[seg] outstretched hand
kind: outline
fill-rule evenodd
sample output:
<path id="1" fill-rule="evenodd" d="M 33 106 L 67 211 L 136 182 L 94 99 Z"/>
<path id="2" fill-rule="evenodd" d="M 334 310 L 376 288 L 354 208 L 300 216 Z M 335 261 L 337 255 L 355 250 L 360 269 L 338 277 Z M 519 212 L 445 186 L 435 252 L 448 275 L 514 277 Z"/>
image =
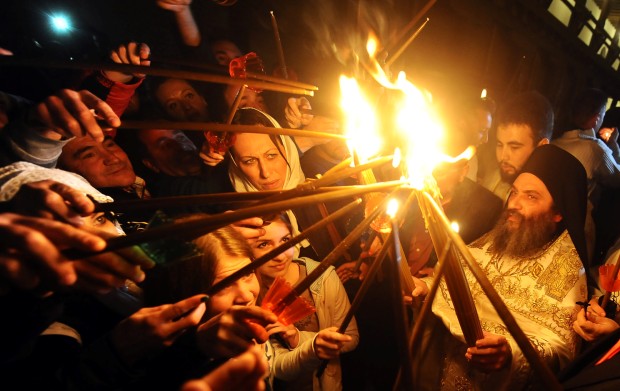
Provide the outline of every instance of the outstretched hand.
<path id="1" fill-rule="evenodd" d="M 110 57 L 115 63 L 122 64 L 145 66 L 150 66 L 150 49 L 148 45 L 144 43 L 129 42 L 128 44 L 122 44 L 115 50 L 110 53 Z M 129 74 L 115 71 L 104 71 L 107 78 L 113 81 L 126 84 L 131 81 L 134 77 L 139 78 L 144 78 L 146 74 L 138 73 Z"/>
<path id="2" fill-rule="evenodd" d="M 117 352 L 122 358 L 124 363 L 131 365 L 173 344 L 175 340 L 189 328 L 197 326 L 206 310 L 206 306 L 203 301 L 204 295 L 197 295 L 173 304 L 141 309 L 118 324 L 111 333 L 111 340 Z"/>
<path id="3" fill-rule="evenodd" d="M 35 128 L 40 128 L 43 136 L 52 139 L 79 137 L 89 135 L 98 142 L 102 142 L 104 138 L 103 130 L 96 119 L 104 120 L 111 127 L 120 127 L 120 119 L 108 104 L 87 90 L 76 91 L 67 89 L 63 89 L 52 95 L 33 107 L 29 115 L 29 124 Z"/>
<path id="4" fill-rule="evenodd" d="M 198 347 L 206 354 L 213 357 L 232 357 L 239 354 L 255 344 L 256 342 L 263 343 L 268 340 L 269 334 L 266 329 L 267 325 L 277 322 L 277 317 L 269 311 L 256 306 L 241 306 L 235 305 L 226 311 L 209 320 L 209 321 L 199 326 L 196 338 Z"/>
<path id="5" fill-rule="evenodd" d="M 205 376 L 201 379 L 189 381 L 184 384 L 181 391 L 221 391 L 236 390 L 261 391 L 265 389 L 265 383 L 264 378 L 267 376 L 268 366 L 264 353 L 259 346 L 253 346 L 240 355 L 229 360 Z"/>
<path id="6" fill-rule="evenodd" d="M 9 202 L 11 211 L 29 216 L 47 218 L 65 222 L 75 226 L 79 226 L 83 224 L 82 217 L 90 215 L 94 212 L 94 203 L 85 195 L 81 192 L 66 185 L 52 180 L 42 180 L 44 181 L 33 182 L 22 185 L 19 190 Z"/>

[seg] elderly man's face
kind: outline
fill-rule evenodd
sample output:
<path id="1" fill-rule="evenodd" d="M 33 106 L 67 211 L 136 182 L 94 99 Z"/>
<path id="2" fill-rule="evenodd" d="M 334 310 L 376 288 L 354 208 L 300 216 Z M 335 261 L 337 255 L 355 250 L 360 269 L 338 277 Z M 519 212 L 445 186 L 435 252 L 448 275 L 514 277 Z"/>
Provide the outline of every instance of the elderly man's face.
<path id="1" fill-rule="evenodd" d="M 552 212 L 553 206 L 553 198 L 542 181 L 537 177 L 530 173 L 523 173 L 518 176 L 513 185 L 507 204 L 508 217 L 507 220 L 511 229 L 516 230 L 520 228 L 520 223 L 525 219 L 532 218 Z M 560 222 L 561 216 L 556 213 L 551 218 L 556 222 Z"/>
<path id="2" fill-rule="evenodd" d="M 145 145 L 149 156 L 142 161 L 150 169 L 156 172 L 160 172 L 172 176 L 190 176 L 200 174 L 201 168 L 201 162 L 197 148 L 182 131 L 176 130 L 170 130 L 151 129 L 139 131 L 139 140 Z"/>
<path id="3" fill-rule="evenodd" d="M 533 174 L 523 173 L 518 176 L 513 185 L 504 214 L 491 233 L 492 243 L 490 250 L 499 255 L 504 254 L 519 257 L 525 257 L 534 255 L 553 239 L 557 229 L 557 224 L 562 220 L 562 216 L 555 211 L 553 199 L 543 182 Z"/>
<path id="4" fill-rule="evenodd" d="M 134 183 L 136 176 L 128 157 L 124 151 L 116 144 L 112 138 L 106 137 L 103 142 L 98 142 L 89 136 L 75 138 L 66 144 L 63 148 L 62 153 L 59 159 L 59 164 L 64 168 L 68 170 L 79 174 L 86 178 L 91 185 L 97 188 L 118 187 L 123 187 L 128 186 Z"/>

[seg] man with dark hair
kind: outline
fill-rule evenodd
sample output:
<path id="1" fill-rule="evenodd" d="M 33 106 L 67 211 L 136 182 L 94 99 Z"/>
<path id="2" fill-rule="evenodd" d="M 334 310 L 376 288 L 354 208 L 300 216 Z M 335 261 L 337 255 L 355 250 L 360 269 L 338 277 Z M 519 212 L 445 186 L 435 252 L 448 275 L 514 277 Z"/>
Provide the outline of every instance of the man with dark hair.
<path id="1" fill-rule="evenodd" d="M 586 283 L 582 261 L 587 259 L 585 237 L 583 228 L 586 212 L 586 179 L 583 167 L 573 156 L 554 146 L 541 146 L 534 151 L 513 184 L 504 214 L 493 230 L 469 246 L 470 251 L 540 356 L 553 370 L 558 371 L 574 358 L 578 339 L 570 323 L 578 309 L 574 302 L 586 299 Z M 436 389 L 440 385 L 446 389 L 479 389 L 482 384 L 489 389 L 525 389 L 532 386 L 533 379 L 523 353 L 468 268 L 463 267 L 470 288 L 484 334 L 473 346 L 466 346 L 453 303 L 461 298 L 450 296 L 446 284 L 442 281 L 433 302 L 433 312 L 437 317 L 430 320 L 432 327 L 419 356 L 423 357 L 420 372 L 429 389 Z M 424 295 L 428 286 L 418 279 L 413 295 Z"/>
<path id="2" fill-rule="evenodd" d="M 512 183 L 519 174 L 521 169 L 536 147 L 548 144 L 553 130 L 554 116 L 552 106 L 545 97 L 536 91 L 529 91 L 516 96 L 501 107 L 497 113 L 496 152 L 496 159 L 499 166 L 494 170 L 489 170 L 480 183 L 499 196 L 502 200 L 506 200 Z"/>
<path id="3" fill-rule="evenodd" d="M 580 94 L 574 104 L 572 117 L 574 129 L 566 131 L 558 138 L 554 140 L 554 144 L 574 155 L 582 164 L 586 170 L 588 181 L 588 195 L 595 209 L 600 197 L 600 185 L 605 185 L 611 187 L 620 187 L 620 149 L 617 142 L 618 132 L 612 132 L 610 138 L 605 141 L 597 138 L 597 133 L 601 127 L 606 113 L 607 96 L 603 91 L 596 89 L 589 89 Z"/>

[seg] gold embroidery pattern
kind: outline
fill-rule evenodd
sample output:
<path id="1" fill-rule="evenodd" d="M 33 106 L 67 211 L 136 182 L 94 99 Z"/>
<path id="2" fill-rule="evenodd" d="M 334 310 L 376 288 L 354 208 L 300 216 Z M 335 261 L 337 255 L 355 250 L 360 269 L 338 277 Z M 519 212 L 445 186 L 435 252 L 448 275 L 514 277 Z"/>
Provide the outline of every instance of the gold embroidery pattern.
<path id="1" fill-rule="evenodd" d="M 575 344 L 575 337 L 571 327 L 577 310 L 576 306 L 567 307 L 562 301 L 579 280 L 579 271 L 582 265 L 566 231 L 551 243 L 537 256 L 526 259 L 516 259 L 493 256 L 482 246 L 481 250 L 490 258 L 486 264 L 479 262 L 493 286 L 511 311 L 552 331 L 571 346 Z M 483 308 L 485 303 L 489 306 L 488 300 L 482 289 L 466 266 L 464 268 L 474 301 L 478 308 Z M 452 309 L 454 308 L 444 280 L 440 285 L 440 292 L 447 305 Z M 585 299 L 585 292 L 584 287 L 580 286 L 577 300 Z M 563 269 L 563 279 L 557 278 L 558 269 Z M 548 269 L 556 270 L 550 274 L 553 278 L 546 277 Z M 546 270 L 543 264 L 548 262 L 550 265 Z M 545 262 L 546 257 L 553 257 L 550 261 Z M 563 262 L 564 266 L 553 266 Z M 499 332 L 497 334 L 508 334 Z"/>
<path id="2" fill-rule="evenodd" d="M 551 263 L 536 282 L 536 289 L 545 289 L 546 295 L 561 302 L 579 279 L 579 274 L 574 273 L 574 270 L 578 270 L 581 266 L 578 255 L 574 247 L 560 246 L 558 252 L 554 255 Z"/>

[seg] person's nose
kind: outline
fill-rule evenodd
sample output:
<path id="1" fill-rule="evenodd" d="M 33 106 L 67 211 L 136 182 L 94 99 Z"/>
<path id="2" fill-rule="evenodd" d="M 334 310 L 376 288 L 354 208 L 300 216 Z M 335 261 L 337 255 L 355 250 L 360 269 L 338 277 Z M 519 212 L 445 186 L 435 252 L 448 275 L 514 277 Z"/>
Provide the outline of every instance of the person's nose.
<path id="1" fill-rule="evenodd" d="M 247 305 L 251 303 L 255 298 L 254 294 L 250 288 L 250 284 L 242 281 L 237 281 L 237 289 L 235 299 L 235 304 L 240 305 Z"/>
<path id="2" fill-rule="evenodd" d="M 508 199 L 507 205 L 507 209 L 521 210 L 522 205 L 521 201 L 521 197 L 519 194 L 511 193 Z"/>
<path id="3" fill-rule="evenodd" d="M 498 147 L 497 155 L 499 163 L 500 162 L 508 161 L 510 160 L 510 156 L 509 149 L 506 147 Z"/>
<path id="4" fill-rule="evenodd" d="M 284 253 L 281 253 L 272 259 L 280 263 L 286 261 L 286 252 L 282 252 Z"/>
<path id="5" fill-rule="evenodd" d="M 121 160 L 119 156 L 113 151 L 108 150 L 104 149 L 102 153 L 103 155 L 104 164 L 107 165 L 113 165 L 119 163 Z"/>
<path id="6" fill-rule="evenodd" d="M 261 178 L 268 179 L 271 175 L 272 170 L 269 163 L 267 163 L 263 161 L 261 161 L 260 163 L 259 161 L 259 166 L 260 174 Z"/>

